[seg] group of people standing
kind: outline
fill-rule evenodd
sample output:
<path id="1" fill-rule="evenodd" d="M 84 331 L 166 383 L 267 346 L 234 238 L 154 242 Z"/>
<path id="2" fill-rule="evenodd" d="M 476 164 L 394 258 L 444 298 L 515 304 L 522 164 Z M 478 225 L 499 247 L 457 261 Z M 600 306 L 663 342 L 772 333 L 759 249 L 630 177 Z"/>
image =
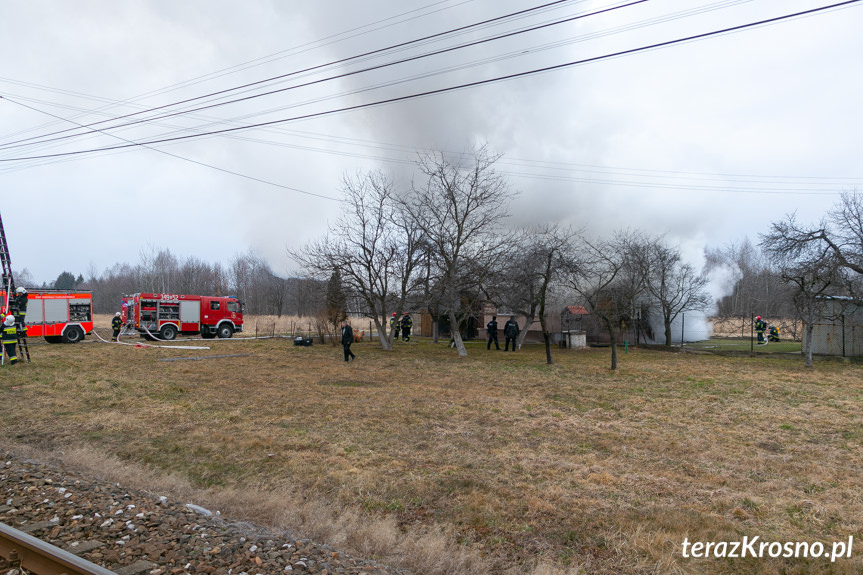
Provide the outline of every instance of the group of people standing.
<path id="1" fill-rule="evenodd" d="M 504 351 L 509 351 L 510 342 L 512 345 L 512 351 L 516 351 L 516 341 L 520 331 L 519 326 L 515 319 L 515 316 L 511 316 L 504 326 L 505 346 Z M 489 350 L 493 341 L 497 351 L 499 350 L 498 333 L 498 324 L 495 316 L 493 316 L 486 326 L 488 338 L 487 345 L 487 350 Z"/>
<path id="2" fill-rule="evenodd" d="M 412 327 L 412 318 L 406 311 L 400 319 L 395 311 L 390 320 L 390 328 L 394 334 L 394 340 L 398 340 L 400 333 L 402 341 L 409 341 Z M 347 321 L 343 320 L 341 324 L 341 341 L 344 352 L 344 361 L 349 362 L 357 357 L 350 348 L 354 342 L 353 329 Z M 520 332 L 520 328 L 514 316 L 510 316 L 509 320 L 504 324 L 505 347 L 504 351 L 508 351 L 511 344 L 512 351 L 516 351 L 516 342 Z M 493 342 L 498 351 L 499 349 L 497 316 L 492 316 L 491 321 L 486 325 L 488 335 L 487 350 L 489 350 Z"/>
<path id="3" fill-rule="evenodd" d="M 404 312 L 401 318 L 398 318 L 397 313 L 393 312 L 390 321 L 390 329 L 394 331 L 394 340 L 398 340 L 401 332 L 401 341 L 410 341 L 410 336 L 412 328 L 412 319 L 409 312 Z"/>

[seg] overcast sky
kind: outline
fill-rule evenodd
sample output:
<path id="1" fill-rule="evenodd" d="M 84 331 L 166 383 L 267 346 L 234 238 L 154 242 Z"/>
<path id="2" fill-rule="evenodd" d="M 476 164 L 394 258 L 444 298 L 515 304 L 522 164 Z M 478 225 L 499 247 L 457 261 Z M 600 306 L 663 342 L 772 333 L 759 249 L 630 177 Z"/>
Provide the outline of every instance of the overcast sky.
<path id="1" fill-rule="evenodd" d="M 456 154 L 483 144 L 503 156 L 497 166 L 520 195 L 512 207 L 512 225 L 559 220 L 602 234 L 626 227 L 667 234 L 695 262 L 705 246 L 717 247 L 765 232 L 771 222 L 795 210 L 804 219 L 819 219 L 844 191 L 863 190 L 861 157 L 863 65 L 863 3 L 730 33 L 461 90 L 304 119 L 282 121 L 613 54 L 830 5 L 829 0 L 648 0 L 628 7 L 614 0 L 560 2 L 549 8 L 365 57 L 357 56 L 541 5 L 527 0 L 206 1 L 0 0 L 0 209 L 15 270 L 26 268 L 37 282 L 52 281 L 62 271 L 99 274 L 117 262 L 139 263 L 142 253 L 168 247 L 174 255 L 224 263 L 250 249 L 266 258 L 278 274 L 291 273 L 286 250 L 322 235 L 339 214 L 342 177 L 379 169 L 390 173 L 400 187 L 409 187 L 417 152 L 430 149 Z M 328 81 L 324 79 L 580 15 L 583 19 Z M 263 123 L 267 126 L 152 144 L 147 142 Z M 87 151 L 114 146 L 131 146 L 113 151 Z"/>

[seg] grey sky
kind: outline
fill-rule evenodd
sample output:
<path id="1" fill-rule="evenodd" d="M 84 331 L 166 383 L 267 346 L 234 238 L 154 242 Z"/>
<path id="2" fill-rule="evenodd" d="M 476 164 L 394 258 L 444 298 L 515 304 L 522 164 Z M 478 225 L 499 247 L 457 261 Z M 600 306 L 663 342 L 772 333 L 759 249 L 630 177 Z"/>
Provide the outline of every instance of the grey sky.
<path id="1" fill-rule="evenodd" d="M 513 207 L 513 223 L 554 220 L 585 227 L 599 234 L 627 226 L 669 235 L 695 261 L 705 245 L 717 246 L 765 231 L 770 222 L 795 209 L 804 218 L 818 218 L 846 191 L 863 188 L 858 140 L 863 128 L 860 110 L 863 2 L 850 7 L 740 32 L 481 87 L 317 118 L 154 146 L 41 160 L 0 162 L 0 205 L 15 269 L 27 267 L 38 282 L 53 280 L 61 271 L 100 273 L 117 262 L 137 263 L 142 250 L 168 248 L 177 256 L 224 262 L 249 248 L 266 257 L 279 274 L 290 271 L 285 251 L 322 234 L 338 214 L 339 202 L 296 191 L 338 199 L 341 176 L 382 168 L 407 187 L 417 150 L 430 149 L 457 153 L 483 143 L 504 156 L 498 166 L 521 195 Z M 9 147 L 11 142 L 75 127 L 71 122 L 90 123 L 271 78 L 538 5 L 524 0 L 315 1 L 187 1 L 113 2 L 107 0 L 0 2 L 0 96 L 0 160 L 90 149 L 275 120 L 356 105 L 608 54 L 832 4 L 825 0 L 650 1 L 524 35 L 311 86 L 120 129 L 37 146 Z M 248 96 L 622 3 L 565 2 L 554 10 L 397 53 L 231 93 L 233 97 Z"/>

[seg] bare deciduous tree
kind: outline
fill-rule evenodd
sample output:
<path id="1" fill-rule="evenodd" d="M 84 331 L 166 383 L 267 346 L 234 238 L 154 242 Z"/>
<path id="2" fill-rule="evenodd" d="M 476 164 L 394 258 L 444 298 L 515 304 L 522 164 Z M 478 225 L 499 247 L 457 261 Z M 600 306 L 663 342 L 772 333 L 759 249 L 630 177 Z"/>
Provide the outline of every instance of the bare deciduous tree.
<path id="1" fill-rule="evenodd" d="M 856 192 L 842 194 L 841 201 L 816 225 L 804 225 L 798 222 L 795 214 L 791 214 L 784 220 L 772 224 L 770 233 L 765 238 L 769 243 L 773 253 L 786 253 L 793 257 L 807 254 L 813 245 L 817 253 L 823 249 L 828 251 L 839 267 L 849 270 L 855 274 L 851 287 L 859 289 L 859 280 L 863 273 L 863 194 Z"/>
<path id="2" fill-rule="evenodd" d="M 793 286 L 793 301 L 799 315 L 805 326 L 804 349 L 805 367 L 813 367 L 812 352 L 812 337 L 815 323 L 824 316 L 828 301 L 825 296 L 843 292 L 848 284 L 844 281 L 847 277 L 847 265 L 838 255 L 835 244 L 823 238 L 803 241 L 790 241 L 789 230 L 797 228 L 793 214 L 784 221 L 773 224 L 770 232 L 762 236 L 762 245 L 780 271 L 783 278 Z"/>
<path id="3" fill-rule="evenodd" d="M 570 287 L 580 296 L 588 311 L 604 325 L 610 339 L 611 353 L 611 369 L 615 370 L 618 366 L 617 339 L 622 322 L 630 320 L 642 288 L 640 276 L 630 260 L 632 237 L 630 232 L 623 232 L 608 240 L 584 240 L 581 245 L 581 260 L 578 265 L 568 271 L 567 281 Z"/>
<path id="4" fill-rule="evenodd" d="M 551 352 L 551 336 L 547 323 L 547 305 L 556 286 L 560 283 L 566 269 L 571 269 L 577 265 L 577 253 L 574 248 L 574 240 L 580 234 L 569 228 L 562 228 L 554 223 L 523 229 L 515 243 L 517 252 L 503 269 L 503 275 L 497 283 L 496 290 L 501 293 L 500 302 L 526 317 L 525 329 L 519 334 L 518 344 L 521 348 L 529 329 L 538 316 L 545 345 L 547 365 L 554 364 Z"/>
<path id="5" fill-rule="evenodd" d="M 313 276 L 325 281 L 336 269 L 340 273 L 345 289 L 358 295 L 367 308 L 363 312 L 374 321 L 383 350 L 392 350 L 392 335 L 384 322 L 393 304 L 400 314 L 415 279 L 415 272 L 419 257 L 419 231 L 400 210 L 401 204 L 395 201 L 393 183 L 381 172 L 370 172 L 366 176 L 343 180 L 344 201 L 342 214 L 326 236 L 309 244 L 302 250 L 291 250 L 287 252 Z"/>
<path id="6" fill-rule="evenodd" d="M 796 334 L 796 321 L 783 322 L 785 318 L 790 318 L 796 314 L 788 284 L 782 278 L 779 272 L 771 262 L 769 256 L 758 246 L 752 243 L 747 237 L 742 242 L 729 244 L 721 248 L 705 250 L 706 260 L 705 273 L 711 274 L 724 269 L 726 274 L 734 276 L 730 294 L 720 297 L 717 303 L 717 315 L 722 318 L 738 318 L 741 323 L 741 337 L 749 333 L 747 325 L 751 328 L 754 315 L 762 315 L 766 317 L 779 318 L 784 332 Z"/>
<path id="7" fill-rule="evenodd" d="M 665 346 L 671 346 L 672 340 L 671 325 L 680 314 L 689 311 L 703 311 L 711 306 L 712 302 L 706 290 L 708 279 L 705 275 L 697 273 L 691 265 L 682 262 L 680 251 L 665 244 L 661 237 L 636 240 L 630 246 L 630 260 L 637 269 L 643 280 L 646 293 L 648 297 L 647 305 L 658 312 L 663 323 Z"/>
<path id="8" fill-rule="evenodd" d="M 455 346 L 460 357 L 467 354 L 459 329 L 460 322 L 471 312 L 481 292 L 480 288 L 498 261 L 502 244 L 502 226 L 512 194 L 503 178 L 492 168 L 498 157 L 490 155 L 487 148 L 483 147 L 475 151 L 468 164 L 465 157 L 452 159 L 445 157 L 443 153 L 425 155 L 420 158 L 419 167 L 426 179 L 422 187 L 414 186 L 404 205 L 417 229 L 422 230 L 429 249 L 428 253 L 439 296 L 440 309 L 449 319 Z"/>

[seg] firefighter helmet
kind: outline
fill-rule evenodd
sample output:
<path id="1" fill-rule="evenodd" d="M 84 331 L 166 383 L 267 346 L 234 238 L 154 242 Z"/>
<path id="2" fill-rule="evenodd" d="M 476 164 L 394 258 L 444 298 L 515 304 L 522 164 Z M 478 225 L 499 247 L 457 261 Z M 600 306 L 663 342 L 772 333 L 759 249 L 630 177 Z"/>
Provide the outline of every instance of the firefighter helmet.
<path id="1" fill-rule="evenodd" d="M 15 320 L 14 316 L 10 314 L 11 315 L 7 315 L 4 321 L 4 325 L 8 326 L 12 326 L 15 322 Z"/>
<path id="2" fill-rule="evenodd" d="M 757 315 L 755 319 L 757 320 L 761 320 L 762 319 L 760 315 L 758 317 Z"/>
<path id="3" fill-rule="evenodd" d="M 116 312 L 115 315 L 115 317 L 120 317 L 121 315 L 121 313 L 120 312 Z"/>
<path id="4" fill-rule="evenodd" d="M 22 293 L 26 293 L 26 289 L 23 287 L 18 287 L 15 292 L 20 294 Z"/>

